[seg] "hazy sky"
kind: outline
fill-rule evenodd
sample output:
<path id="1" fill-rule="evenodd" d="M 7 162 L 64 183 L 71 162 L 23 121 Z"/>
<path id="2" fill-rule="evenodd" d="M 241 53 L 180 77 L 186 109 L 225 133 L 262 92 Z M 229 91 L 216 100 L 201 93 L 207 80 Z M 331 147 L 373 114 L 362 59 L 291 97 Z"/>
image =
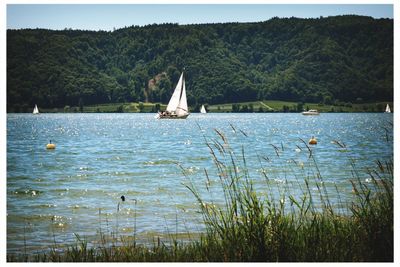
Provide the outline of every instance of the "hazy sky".
<path id="1" fill-rule="evenodd" d="M 228 22 L 255 22 L 268 20 L 272 17 L 288 17 L 313 18 L 321 16 L 326 16 L 352 14 L 371 16 L 377 18 L 393 18 L 393 6 L 388 4 L 379 5 L 375 4 L 338 4 L 328 5 L 306 4 L 289 4 L 279 5 L 267 4 L 263 5 L 257 4 L 213 4 L 197 5 L 171 4 L 167 5 L 157 4 L 142 5 L 138 4 L 73 4 L 69 5 L 63 4 L 8 4 L 6 9 L 7 15 L 7 29 L 34 28 L 59 29 L 67 28 L 89 30 L 111 30 L 134 25 L 144 26 L 148 24 L 169 22 L 182 24 Z"/>

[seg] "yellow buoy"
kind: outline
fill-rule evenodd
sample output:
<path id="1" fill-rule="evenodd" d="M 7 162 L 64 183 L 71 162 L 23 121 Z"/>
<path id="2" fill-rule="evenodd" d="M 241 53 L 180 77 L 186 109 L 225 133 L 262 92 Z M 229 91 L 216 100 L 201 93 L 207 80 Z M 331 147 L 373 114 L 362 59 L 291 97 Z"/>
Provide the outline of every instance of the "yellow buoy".
<path id="1" fill-rule="evenodd" d="M 50 143 L 46 145 L 46 149 L 55 149 L 56 148 L 55 144 L 51 143 Z"/>
<path id="2" fill-rule="evenodd" d="M 309 140 L 309 144 L 312 145 L 316 145 L 317 143 L 317 141 L 314 137 L 314 136 Z"/>

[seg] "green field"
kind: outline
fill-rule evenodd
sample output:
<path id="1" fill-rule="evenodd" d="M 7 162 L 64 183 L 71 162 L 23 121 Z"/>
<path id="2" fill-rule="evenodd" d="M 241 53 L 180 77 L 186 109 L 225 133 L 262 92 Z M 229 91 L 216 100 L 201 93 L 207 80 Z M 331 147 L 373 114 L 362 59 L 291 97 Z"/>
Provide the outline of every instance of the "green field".
<path id="1" fill-rule="evenodd" d="M 383 112 L 387 102 L 366 103 L 358 104 L 329 105 L 320 104 L 316 103 L 303 103 L 299 108 L 298 103 L 294 102 L 283 101 L 273 100 L 264 100 L 266 101 L 245 102 L 239 103 L 235 103 L 240 105 L 240 110 L 245 104 L 248 108 L 251 104 L 253 107 L 253 112 L 299 112 L 303 110 L 316 109 L 321 112 Z M 233 103 L 228 104 L 224 104 L 212 105 L 208 106 L 208 112 L 232 112 L 232 107 Z M 393 111 L 393 105 L 390 101 L 389 104 Z"/>
<path id="2" fill-rule="evenodd" d="M 112 112 L 123 113 L 129 113 L 146 112 L 144 113 L 152 112 L 156 112 L 157 110 L 156 105 L 159 104 L 160 106 L 160 110 L 166 108 L 166 105 L 158 103 L 143 103 L 139 102 L 141 103 L 114 103 L 98 105 L 90 106 L 85 106 L 83 109 L 84 112 L 90 112 L 88 113 L 95 112 L 93 113 L 103 112 L 114 113 Z"/>
<path id="3" fill-rule="evenodd" d="M 222 104 L 206 105 L 207 112 L 212 113 L 237 112 L 299 112 L 310 109 L 316 109 L 321 112 L 383 112 L 387 103 L 391 106 L 393 112 L 393 102 L 381 102 L 355 104 L 327 105 L 315 103 L 305 103 L 301 104 L 294 102 L 271 100 L 266 100 L 264 101 L 260 101 Z M 165 110 L 167 104 L 155 103 L 146 103 L 140 102 L 138 103 L 113 103 L 93 105 L 84 106 L 82 111 L 86 113 L 137 113 L 141 112 L 146 113 L 154 113 L 160 110 Z M 66 112 L 65 113 L 81 112 L 79 107 L 71 107 L 67 106 L 63 108 L 55 108 L 51 109 L 39 108 L 41 112 L 46 113 Z M 189 107 L 190 110 L 193 114 L 199 111 L 195 111 Z M 236 110 L 233 109 L 236 104 Z"/>
<path id="4" fill-rule="evenodd" d="M 67 106 L 63 108 L 57 108 L 49 109 L 43 108 L 39 110 L 43 113 L 73 113 L 77 112 L 92 113 L 138 113 L 142 112 L 144 113 L 157 112 L 157 110 L 163 110 L 166 108 L 166 104 L 156 103 L 144 103 L 141 102 L 137 103 L 112 103 L 93 105 L 84 106 L 82 112 L 79 107 L 75 106 L 71 107 Z"/>

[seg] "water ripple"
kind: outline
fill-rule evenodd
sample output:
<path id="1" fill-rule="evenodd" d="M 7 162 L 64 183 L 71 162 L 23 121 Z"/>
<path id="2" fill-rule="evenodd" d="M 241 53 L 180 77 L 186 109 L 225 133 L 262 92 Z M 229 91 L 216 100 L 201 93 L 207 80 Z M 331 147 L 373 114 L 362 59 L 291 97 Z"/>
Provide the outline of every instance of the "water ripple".
<path id="1" fill-rule="evenodd" d="M 74 242 L 74 233 L 94 237 L 98 230 L 131 234 L 135 230 L 144 235 L 154 233 L 161 236 L 165 234 L 167 228 L 175 225 L 177 220 L 186 227 L 185 231 L 200 231 L 205 228 L 201 223 L 201 216 L 196 212 L 199 208 L 196 200 L 183 184 L 193 183 L 209 202 L 223 203 L 223 193 L 220 187 L 221 181 L 208 148 L 205 139 L 222 142 L 215 129 L 223 133 L 228 140 L 222 149 L 234 151 L 233 158 L 241 163 L 234 170 L 240 177 L 244 172 L 241 156 L 242 148 L 246 156 L 246 163 L 255 186 L 263 197 L 271 193 L 279 197 L 279 192 L 270 192 L 265 183 L 267 179 L 279 189 L 298 195 L 302 194 L 300 183 L 304 178 L 316 179 L 315 173 L 309 171 L 316 162 L 330 195 L 335 198 L 339 187 L 342 199 L 352 196 L 348 180 L 352 178 L 352 161 L 360 171 L 371 165 L 377 159 L 387 159 L 393 157 L 393 143 L 386 143 L 386 133 L 382 126 L 385 121 L 393 122 L 393 114 L 322 114 L 317 117 L 306 117 L 298 114 L 223 114 L 193 115 L 186 120 L 155 120 L 152 114 L 42 114 L 36 117 L 29 114 L 7 114 L 7 251 L 19 251 L 26 245 L 28 249 L 49 248 L 56 241 L 62 243 Z M 301 140 L 308 141 L 311 136 L 316 136 L 318 144 L 309 150 Z M 51 139 L 58 147 L 50 152 L 44 147 Z M 346 148 L 340 148 L 333 140 L 346 144 Z M 133 229 L 133 218 L 137 219 L 137 229 Z M 223 159 L 224 164 L 229 164 L 230 157 Z M 315 162 L 309 158 L 309 153 L 313 153 Z M 25 237 L 20 234 L 27 229 Z M 122 202 L 122 194 L 127 200 Z"/>

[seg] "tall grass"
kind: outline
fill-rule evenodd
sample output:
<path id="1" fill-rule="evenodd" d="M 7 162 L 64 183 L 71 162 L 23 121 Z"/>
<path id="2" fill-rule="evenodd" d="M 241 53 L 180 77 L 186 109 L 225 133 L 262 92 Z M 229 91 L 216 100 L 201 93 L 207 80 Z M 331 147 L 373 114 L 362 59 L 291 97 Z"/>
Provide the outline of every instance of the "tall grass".
<path id="1" fill-rule="evenodd" d="M 347 204 L 348 211 L 344 214 L 332 205 L 324 179 L 318 167 L 311 148 L 303 141 L 309 152 L 309 158 L 314 170 L 312 176 L 305 176 L 301 196 L 291 195 L 286 182 L 284 184 L 278 199 L 273 194 L 273 184 L 265 172 L 262 172 L 269 189 L 266 196 L 257 190 L 247 168 L 244 147 L 237 156 L 222 132 L 216 130 L 219 140 L 206 141 L 217 169 L 219 181 L 223 191 L 225 201 L 223 206 L 211 202 L 207 202 L 193 183 L 189 183 L 187 187 L 198 201 L 207 231 L 203 239 L 203 243 L 207 249 L 206 260 L 211 261 L 342 261 L 393 261 L 393 161 L 384 163 L 378 161 L 374 169 L 368 171 L 371 183 L 364 183 L 354 165 L 351 183 L 354 194 L 354 200 Z M 312 185 L 317 187 L 316 193 L 311 189 Z M 275 156 L 279 157 L 278 147 L 274 146 L 277 152 Z M 206 171 L 207 180 L 211 179 Z M 300 181 L 297 186 L 302 187 Z"/>
<path id="2" fill-rule="evenodd" d="M 353 162 L 352 176 L 349 182 L 353 192 L 352 201 L 342 199 L 340 190 L 336 185 L 337 199 L 332 200 L 332 189 L 328 190 L 325 180 L 320 170 L 312 149 L 304 140 L 297 148 L 306 150 L 310 169 L 303 172 L 303 177 L 296 176 L 295 193 L 287 181 L 278 185 L 264 166 L 270 163 L 269 157 L 258 156 L 264 186 L 259 186 L 259 177 L 253 179 L 247 166 L 245 148 L 233 149 L 226 136 L 216 129 L 214 138 L 205 140 L 215 167 L 215 173 L 204 170 L 205 190 L 200 190 L 198 182 L 191 181 L 184 168 L 182 170 L 188 181 L 185 185 L 197 201 L 206 229 L 197 239 L 188 243 L 180 242 L 171 235 L 171 242 L 165 243 L 156 238 L 151 244 L 140 245 L 136 244 L 136 211 L 135 215 L 135 231 L 132 238 L 128 238 L 109 244 L 100 226 L 101 241 L 97 247 L 88 247 L 87 242 L 77 235 L 77 243 L 62 253 L 53 250 L 49 253 L 35 256 L 31 261 L 47 261 L 132 262 L 171 262 L 175 261 L 194 262 L 218 262 L 222 261 L 243 262 L 393 262 L 393 161 L 376 161 L 371 169 L 367 170 L 367 182 Z M 215 202 L 208 196 L 213 196 L 213 190 L 219 190 L 224 197 L 222 203 Z M 273 145 L 278 159 L 284 148 Z M 22 259 L 15 256 L 7 256 L 7 261 L 17 261 Z M 334 141 L 342 149 L 347 149 L 343 143 Z M 211 186 L 211 181 L 218 181 L 218 186 Z M 248 139 L 247 133 L 239 131 Z M 28 260 L 24 253 L 22 260 Z M 282 164 L 282 168 L 289 167 Z M 176 224 L 176 237 L 178 232 Z"/>

